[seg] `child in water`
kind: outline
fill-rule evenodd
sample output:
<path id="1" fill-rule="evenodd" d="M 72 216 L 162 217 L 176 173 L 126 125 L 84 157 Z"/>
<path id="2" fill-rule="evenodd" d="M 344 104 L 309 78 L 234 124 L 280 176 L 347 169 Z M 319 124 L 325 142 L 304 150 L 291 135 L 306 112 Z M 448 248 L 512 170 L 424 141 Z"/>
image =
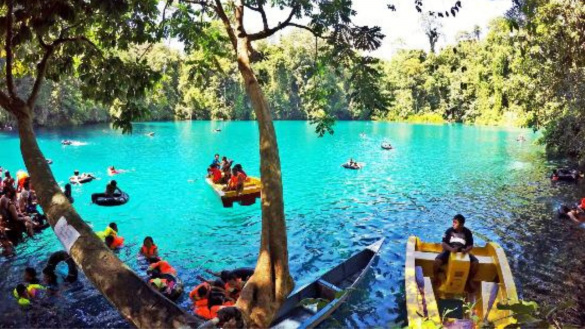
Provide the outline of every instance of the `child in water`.
<path id="1" fill-rule="evenodd" d="M 153 238 L 149 236 L 148 236 L 143 240 L 143 245 L 140 250 L 140 255 L 144 256 L 146 258 L 158 257 L 158 248 L 154 243 Z"/>

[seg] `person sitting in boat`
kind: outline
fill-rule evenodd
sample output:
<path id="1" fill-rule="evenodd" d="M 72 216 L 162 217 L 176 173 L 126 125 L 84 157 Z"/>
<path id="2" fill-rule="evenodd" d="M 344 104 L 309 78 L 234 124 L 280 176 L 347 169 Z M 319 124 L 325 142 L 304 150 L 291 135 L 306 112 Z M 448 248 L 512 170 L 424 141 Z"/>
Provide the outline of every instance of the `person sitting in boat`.
<path id="1" fill-rule="evenodd" d="M 208 170 L 209 176 L 215 184 L 220 184 L 222 181 L 222 173 L 220 170 L 218 165 L 215 165 L 213 164 L 209 166 Z"/>
<path id="2" fill-rule="evenodd" d="M 243 169 L 242 165 L 241 164 L 237 164 L 233 167 L 239 172 L 237 173 L 241 174 L 247 178 L 247 174 L 246 173 Z"/>
<path id="3" fill-rule="evenodd" d="M 474 255 L 470 253 L 473 248 L 473 236 L 471 231 L 464 226 L 465 222 L 465 216 L 458 214 L 453 217 L 452 227 L 446 230 L 443 237 L 442 244 L 443 250 L 436 258 L 434 263 L 433 272 L 434 272 L 433 279 L 436 286 L 440 286 L 439 272 L 442 265 L 448 263 L 451 252 L 460 252 L 469 254 L 470 264 L 471 262 L 467 283 L 470 292 L 475 291 L 473 280 L 478 269 L 478 260 Z"/>
<path id="4" fill-rule="evenodd" d="M 215 154 L 213 159 L 211 165 L 215 165 L 219 166 L 220 164 L 220 156 L 219 154 Z"/>
<path id="5" fill-rule="evenodd" d="M 222 180 L 222 184 L 226 184 L 228 183 L 230 178 L 231 178 L 231 166 L 233 162 L 233 160 L 228 160 L 225 156 L 222 158 L 221 167 L 221 171 L 223 174 Z"/>
<path id="6" fill-rule="evenodd" d="M 150 259 L 148 258 L 158 257 L 158 248 L 154 243 L 153 238 L 149 236 L 148 236 L 143 240 L 143 245 L 140 250 L 140 255 L 144 256 L 145 258 Z"/>
<path id="7" fill-rule="evenodd" d="M 148 259 L 150 264 L 147 270 L 147 274 L 154 278 L 159 277 L 164 274 L 170 274 L 176 276 L 177 274 L 176 270 L 166 261 L 158 257 L 152 257 Z"/>
<path id="8" fill-rule="evenodd" d="M 242 179 L 243 178 L 245 174 L 240 174 L 240 173 L 235 166 L 233 169 L 232 167 L 232 173 L 229 181 L 227 186 L 224 189 L 224 191 L 235 191 L 239 194 L 243 189 L 244 181 L 245 183 L 245 179 L 246 178 Z"/>
<path id="9" fill-rule="evenodd" d="M 106 189 L 104 193 L 107 196 L 112 196 L 117 193 L 122 195 L 122 191 L 118 188 L 117 184 L 118 183 L 114 180 L 110 181 L 106 186 Z"/>
<path id="10" fill-rule="evenodd" d="M 62 140 L 61 143 L 63 145 L 71 145 L 73 142 L 69 140 Z"/>

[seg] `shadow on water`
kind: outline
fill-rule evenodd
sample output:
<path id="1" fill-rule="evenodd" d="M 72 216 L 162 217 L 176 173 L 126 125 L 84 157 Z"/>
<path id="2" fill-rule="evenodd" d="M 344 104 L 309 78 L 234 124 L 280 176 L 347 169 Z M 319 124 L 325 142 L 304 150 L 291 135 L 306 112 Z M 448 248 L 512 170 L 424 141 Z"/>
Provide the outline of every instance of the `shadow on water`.
<path id="1" fill-rule="evenodd" d="M 577 306 L 563 315 L 563 321 L 585 327 L 585 281 L 583 268 L 585 260 L 585 231 L 557 218 L 554 209 L 562 203 L 574 202 L 585 195 L 585 185 L 551 184 L 547 177 L 555 163 L 547 161 L 527 130 L 441 125 L 434 126 L 359 122 L 339 122 L 334 136 L 316 138 L 313 127 L 303 122 L 276 122 L 281 155 L 291 272 L 299 288 L 383 236 L 386 241 L 379 258 L 352 297 L 322 327 L 389 327 L 405 322 L 404 278 L 405 244 L 409 235 L 416 235 L 426 241 L 439 241 L 455 213 L 464 213 L 479 245 L 494 240 L 505 248 L 521 296 L 546 305 L 573 299 Z M 153 236 L 162 256 L 176 268 L 188 291 L 198 283 L 196 277 L 206 268 L 216 270 L 254 265 L 257 256 L 261 218 L 259 205 L 222 209 L 217 198 L 204 182 L 202 176 L 214 153 L 225 154 L 242 164 L 249 174 L 258 176 L 259 164 L 257 126 L 252 122 L 230 122 L 223 124 L 221 133 L 213 133 L 214 123 L 205 122 L 143 123 L 136 125 L 134 135 L 124 136 L 103 125 L 63 130 L 42 130 L 38 134 L 43 153 L 55 161 L 51 168 L 62 184 L 74 169 L 95 173 L 101 180 L 72 189 L 76 208 L 95 230 L 103 230 L 109 222 L 116 221 L 127 246 L 118 256 L 142 276 L 146 267 L 135 255 L 146 234 Z M 62 248 L 50 229 L 37 238 L 17 247 L 18 257 L 0 260 L 0 327 L 130 327 L 82 275 L 79 283 L 65 288 L 45 313 L 27 315 L 19 310 L 11 294 L 25 267 L 32 266 L 40 272 L 50 254 Z M 102 190 L 108 179 L 106 168 L 111 165 L 130 171 L 115 178 L 120 186 L 131 194 L 131 201 L 123 207 L 102 208 L 89 204 L 90 194 Z M 3 156 L 1 165 L 14 171 L 23 168 L 16 135 L 0 133 Z M 367 164 L 363 170 L 344 170 L 339 166 L 351 157 Z M 62 147 L 59 142 L 64 138 L 88 142 L 80 147 Z M 192 309 L 185 293 L 177 303 L 186 310 Z M 395 148 L 389 152 L 380 150 L 381 141 L 390 141 Z M 516 143 L 515 138 L 520 132 L 528 136 L 528 143 Z M 155 137 L 143 136 L 148 131 L 155 131 Z M 364 131 L 367 138 L 358 137 Z"/>

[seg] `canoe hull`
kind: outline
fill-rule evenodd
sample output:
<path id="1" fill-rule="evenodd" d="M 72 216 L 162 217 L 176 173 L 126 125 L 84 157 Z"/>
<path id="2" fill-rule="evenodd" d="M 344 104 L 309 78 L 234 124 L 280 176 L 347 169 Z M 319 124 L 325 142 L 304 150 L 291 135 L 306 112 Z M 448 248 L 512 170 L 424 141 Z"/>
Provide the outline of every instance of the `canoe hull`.
<path id="1" fill-rule="evenodd" d="M 355 254 L 350 258 L 329 271 L 316 280 L 298 289 L 290 295 L 282 306 L 271 327 L 282 329 L 313 328 L 329 317 L 335 310 L 339 308 L 350 295 L 351 291 L 363 280 L 381 248 L 384 238 Z M 317 309 L 317 304 L 302 305 L 303 302 L 319 298 L 330 301 L 323 308 Z"/>

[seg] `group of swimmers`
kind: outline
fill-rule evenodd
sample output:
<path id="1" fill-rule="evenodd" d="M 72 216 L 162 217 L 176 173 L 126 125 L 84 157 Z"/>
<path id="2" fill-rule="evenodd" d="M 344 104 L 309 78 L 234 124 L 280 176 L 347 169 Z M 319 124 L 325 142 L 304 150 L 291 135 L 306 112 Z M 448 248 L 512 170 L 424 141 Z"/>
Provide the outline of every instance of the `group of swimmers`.
<path id="1" fill-rule="evenodd" d="M 46 217 L 39 212 L 37 208 L 37 199 L 29 177 L 24 171 L 17 172 L 17 179 L 14 179 L 9 171 L 0 167 L 0 245 L 3 250 L 2 254 L 5 256 L 10 256 L 14 254 L 14 246 L 23 241 L 23 234 L 26 233 L 29 237 L 33 237 L 36 231 L 40 230 L 47 227 Z"/>
<path id="2" fill-rule="evenodd" d="M 31 267 L 27 267 L 24 271 L 23 280 L 24 282 L 17 285 L 13 291 L 13 295 L 16 299 L 19 306 L 24 307 L 29 307 L 42 298 L 44 294 L 55 295 L 58 291 L 58 279 L 53 269 L 49 267 L 45 267 L 43 270 L 43 281 L 41 282 L 37 277 L 37 271 Z"/>
<path id="3" fill-rule="evenodd" d="M 225 191 L 236 191 L 239 193 L 243 190 L 245 183 L 248 177 L 240 164 L 236 164 L 232 169 L 233 160 L 228 160 L 225 156 L 220 160 L 220 154 L 215 154 L 214 158 L 208 169 L 208 176 L 213 182 L 215 184 L 225 185 L 223 189 Z"/>
<path id="4" fill-rule="evenodd" d="M 78 170 L 74 170 L 74 175 L 69 178 L 70 184 L 82 184 L 90 181 L 96 179 L 96 177 L 90 174 L 84 173 L 80 174 Z M 112 196 L 116 194 L 121 194 L 122 192 L 118 186 L 116 180 L 111 180 L 106 186 L 104 194 L 107 196 Z M 124 170 L 120 170 L 115 168 L 113 165 L 108 168 L 108 173 L 110 176 L 124 172 Z M 74 199 L 71 196 L 71 187 L 68 183 L 65 187 L 65 193 L 72 204 Z"/>
<path id="5" fill-rule="evenodd" d="M 206 272 L 218 278 L 212 280 L 208 280 L 200 276 L 197 278 L 202 282 L 189 292 L 189 297 L 193 304 L 193 312 L 197 315 L 207 320 L 215 318 L 218 312 L 221 308 L 234 305 L 239 297 L 241 291 L 246 283 L 254 273 L 254 269 L 250 268 L 239 268 L 231 271 L 225 270 L 220 272 L 206 271 Z M 148 276 L 147 281 L 152 287 L 166 296 L 172 299 L 176 299 L 181 293 L 175 294 L 175 291 L 182 288 L 178 288 L 179 282 L 176 269 L 167 261 L 160 257 L 158 247 L 151 236 L 144 237 L 143 244 L 139 251 L 139 255 L 145 258 L 149 265 L 146 272 Z M 97 233 L 105 242 L 108 247 L 113 250 L 123 247 L 123 239 L 118 234 L 118 226 L 114 223 L 110 223 L 106 230 Z"/>

